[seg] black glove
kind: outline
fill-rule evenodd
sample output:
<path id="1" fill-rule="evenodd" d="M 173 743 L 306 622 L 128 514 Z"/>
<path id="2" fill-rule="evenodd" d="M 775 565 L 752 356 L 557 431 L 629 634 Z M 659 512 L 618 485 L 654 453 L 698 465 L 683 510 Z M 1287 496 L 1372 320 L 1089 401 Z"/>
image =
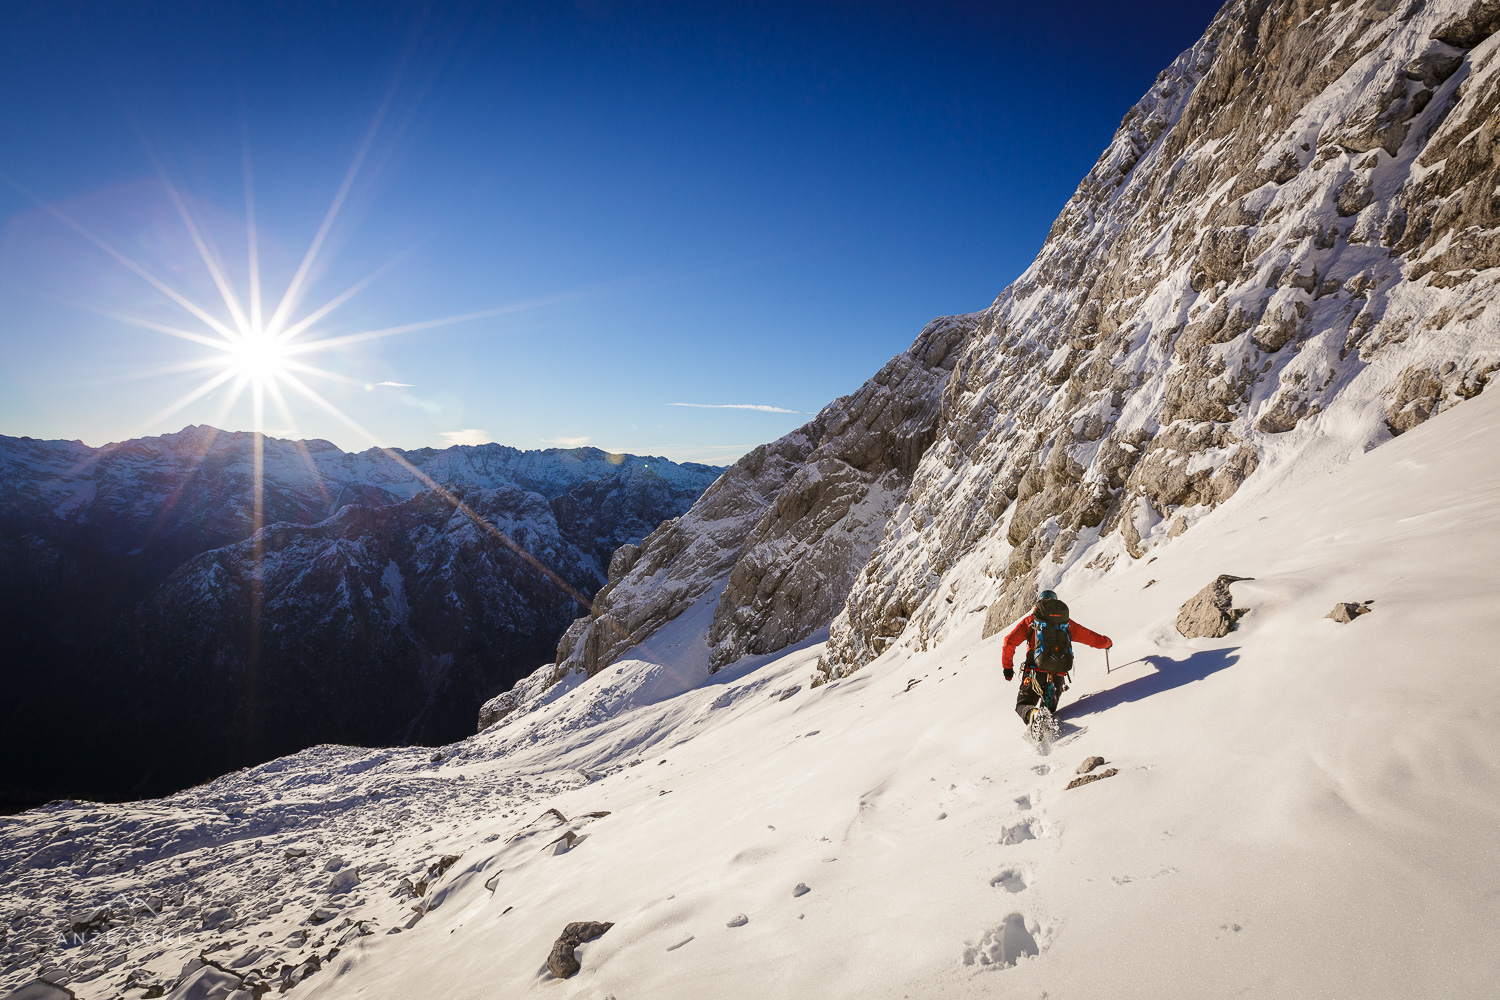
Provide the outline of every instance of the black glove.
<path id="1" fill-rule="evenodd" d="M 1004 680 L 1009 681 L 1014 678 L 1014 670 L 1012 667 L 1006 666 L 1003 671 Z"/>

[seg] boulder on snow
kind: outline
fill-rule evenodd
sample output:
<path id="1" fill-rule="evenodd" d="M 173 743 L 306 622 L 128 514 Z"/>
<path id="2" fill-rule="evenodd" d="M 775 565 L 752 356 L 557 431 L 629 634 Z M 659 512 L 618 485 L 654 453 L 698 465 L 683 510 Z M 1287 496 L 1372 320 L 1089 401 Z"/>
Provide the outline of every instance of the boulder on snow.
<path id="1" fill-rule="evenodd" d="M 194 970 L 181 980 L 167 997 L 167 1000 L 223 1000 L 243 989 L 245 979 L 237 974 L 205 961 L 202 966 Z"/>
<path id="2" fill-rule="evenodd" d="M 1367 606 L 1369 602 L 1362 603 L 1340 602 L 1335 605 L 1333 609 L 1326 617 L 1341 623 L 1349 623 L 1359 616 L 1370 613 L 1373 609 Z"/>
<path id="3" fill-rule="evenodd" d="M 794 888 L 792 892 L 793 897 L 799 897 L 806 894 L 812 890 L 804 883 L 799 882 Z"/>
<path id="4" fill-rule="evenodd" d="M 329 895 L 336 896 L 350 891 L 359 885 L 362 881 L 359 868 L 351 867 L 337 872 L 330 881 L 328 889 Z"/>
<path id="5" fill-rule="evenodd" d="M 70 931 L 76 935 L 91 933 L 102 929 L 113 915 L 111 909 L 107 907 L 97 907 L 85 911 L 81 911 L 68 919 Z"/>
<path id="6" fill-rule="evenodd" d="M 314 909 L 307 919 L 307 922 L 315 925 L 327 922 L 337 916 L 340 911 L 339 906 L 336 904 L 332 906 L 320 906 Z"/>
<path id="7" fill-rule="evenodd" d="M 729 920 L 725 925 L 730 928 L 735 928 L 747 925 L 749 921 L 748 916 L 741 912 Z"/>
<path id="8" fill-rule="evenodd" d="M 1181 606 L 1176 622 L 1178 632 L 1187 638 L 1218 638 L 1226 635 L 1233 630 L 1236 621 L 1245 610 L 1232 608 L 1233 601 L 1229 586 L 1234 582 L 1253 579 L 1226 574 L 1222 574 Z"/>
<path id="9" fill-rule="evenodd" d="M 4 1000 L 74 1000 L 76 994 L 65 986 L 57 985 L 42 979 L 37 979 L 4 996 Z"/>
<path id="10" fill-rule="evenodd" d="M 232 925 L 237 915 L 232 908 L 225 906 L 216 906 L 206 909 L 201 915 L 202 926 L 206 930 L 211 930 L 226 924 Z"/>
<path id="11" fill-rule="evenodd" d="M 575 951 L 578 946 L 601 936 L 613 926 L 613 922 L 574 922 L 567 925 L 555 943 L 547 960 L 547 967 L 553 976 L 559 979 L 569 978 L 581 970 L 581 965 L 575 955 Z"/>
<path id="12" fill-rule="evenodd" d="M 438 859 L 429 865 L 429 877 L 434 879 L 440 877 L 460 859 L 461 855 L 441 855 Z"/>
<path id="13" fill-rule="evenodd" d="M 1099 766 L 1105 763 L 1105 758 L 1098 756 L 1090 756 L 1081 763 L 1076 770 L 1076 774 L 1087 774 Z"/>
<path id="14" fill-rule="evenodd" d="M 1065 790 L 1072 789 L 1089 783 L 1116 775 L 1119 773 L 1117 768 L 1109 768 L 1103 771 L 1087 774 L 1073 779 L 1065 786 Z"/>

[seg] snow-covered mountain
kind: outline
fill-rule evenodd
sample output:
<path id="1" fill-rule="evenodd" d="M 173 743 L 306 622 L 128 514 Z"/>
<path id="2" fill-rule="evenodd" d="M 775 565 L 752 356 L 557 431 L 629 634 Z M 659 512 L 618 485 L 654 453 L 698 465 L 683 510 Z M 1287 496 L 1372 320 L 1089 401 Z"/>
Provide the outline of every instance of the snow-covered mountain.
<path id="1" fill-rule="evenodd" d="M 715 603 L 709 641 L 715 668 L 745 655 L 777 651 L 819 630 L 835 614 L 908 485 L 919 456 L 932 440 L 939 408 L 938 393 L 972 324 L 963 317 L 934 321 L 909 350 L 894 359 L 856 393 L 829 404 L 808 424 L 738 460 L 682 517 L 665 523 L 642 542 L 616 551 L 606 585 L 596 597 L 591 615 L 577 619 L 558 645 L 557 660 L 483 706 L 479 724 L 489 726 L 569 676 L 592 676 L 704 598 Z"/>
<path id="2" fill-rule="evenodd" d="M 265 440 L 263 530 L 255 535 L 254 436 L 192 426 L 181 433 L 93 449 L 75 443 L 0 437 L 0 572 L 7 642 L 6 781 L 25 788 L 109 794 L 171 789 L 318 742 L 445 742 L 469 730 L 477 706 L 548 656 L 579 603 L 400 463 L 410 464 L 551 569 L 586 599 L 604 582 L 609 555 L 687 509 L 721 469 L 586 449 L 523 452 L 497 445 L 349 454 L 324 441 Z M 61 753 L 48 739 L 61 731 L 71 734 Z"/>
<path id="3" fill-rule="evenodd" d="M 935 322 L 861 390 L 738 463 L 681 516 L 613 555 L 596 616 L 574 622 L 548 664 L 484 707 L 480 733 L 439 752 L 319 747 L 156 802 L 110 807 L 58 802 L 0 825 L 9 915 L 0 988 L 43 976 L 92 999 L 138 985 L 177 999 L 279 988 L 312 998 L 557 995 L 574 997 L 1385 996 L 1489 997 L 1500 971 L 1489 937 L 1500 887 L 1491 861 L 1500 806 L 1500 675 L 1486 668 L 1497 640 L 1500 400 L 1483 391 L 1500 358 L 1500 4 L 1493 0 L 1233 0 L 1141 100 L 1059 218 L 1035 263 L 984 312 Z M 1024 739 L 999 670 L 1000 636 L 1041 586 L 1060 590 L 1081 622 L 1113 638 L 1112 667 L 1085 650 L 1062 707 L 1063 743 L 1044 756 Z M 1187 638 L 1176 627 L 1182 605 L 1226 573 L 1237 627 L 1216 638 Z M 582 970 L 560 982 L 547 964 L 570 924 L 612 925 L 576 950 Z"/>
<path id="4" fill-rule="evenodd" d="M 1093 650 L 1082 654 L 1062 713 L 1065 742 L 1041 757 L 1023 737 L 980 612 L 927 652 L 897 647 L 849 677 L 810 687 L 823 642 L 709 671 L 701 604 L 592 679 L 557 684 L 549 702 L 444 749 L 319 747 L 156 801 L 110 806 L 65 801 L 0 820 L 0 995 L 42 974 L 84 997 L 226 997 L 235 989 L 333 1000 L 500 996 L 755 998 L 1167 997 L 1491 997 L 1500 966 L 1493 939 L 1495 815 L 1500 815 L 1500 673 L 1488 668 L 1500 636 L 1493 551 L 1500 540 L 1500 398 L 1489 392 L 1366 454 L 1333 462 L 1258 504 L 1227 504 L 1145 558 L 1071 580 L 1065 594 L 1080 621 L 1115 638 L 1112 673 Z M 1231 585 L 1247 615 L 1222 639 L 1184 639 L 1173 627 L 1179 605 L 1223 571 L 1254 579 Z M 575 920 L 614 924 L 577 952 L 583 970 L 561 983 L 544 969 L 555 939 Z M 1113 776 L 1070 790 L 1079 763 L 1097 754 Z M 1346 600 L 1375 609 L 1345 625 L 1324 616 Z M 1433 615 L 1453 626 L 1443 657 L 1430 656 Z"/>
<path id="5" fill-rule="evenodd" d="M 845 676 L 895 644 L 924 648 L 942 639 L 976 603 L 987 605 L 990 633 L 1016 619 L 1034 595 L 1077 568 L 1104 569 L 1181 533 L 1247 485 L 1260 495 L 1328 454 L 1347 459 L 1480 392 L 1500 362 L 1494 303 L 1500 252 L 1500 162 L 1496 158 L 1500 81 L 1495 5 L 1367 0 L 1360 3 L 1226 3 L 1200 41 L 1160 74 L 1058 217 L 1036 261 L 982 313 L 934 321 L 913 346 L 851 397 L 833 403 L 812 423 L 764 449 L 785 463 L 738 498 L 713 493 L 645 550 L 651 557 L 611 584 L 609 620 L 574 623 L 553 667 L 521 686 L 532 693 L 576 669 L 593 673 L 706 593 L 722 591 L 709 635 L 714 665 L 784 647 L 832 625 L 823 678 Z M 525 700 L 517 691 L 489 706 L 487 722 Z"/>

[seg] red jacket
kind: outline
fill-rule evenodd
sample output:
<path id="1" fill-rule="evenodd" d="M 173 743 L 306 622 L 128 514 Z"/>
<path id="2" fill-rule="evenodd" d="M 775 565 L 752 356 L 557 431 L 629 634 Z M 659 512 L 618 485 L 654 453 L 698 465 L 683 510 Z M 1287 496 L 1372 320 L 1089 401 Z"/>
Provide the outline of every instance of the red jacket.
<path id="1" fill-rule="evenodd" d="M 1027 646 L 1028 660 L 1034 651 L 1034 640 L 1032 631 L 1033 615 L 1029 614 L 1019 621 L 1006 636 L 1003 649 L 1003 665 L 1006 670 L 1012 669 L 1013 660 L 1016 651 L 1024 640 Z M 1112 646 L 1112 639 L 1094 632 L 1075 621 L 1069 621 L 1069 629 L 1072 640 L 1094 648 L 1107 649 Z"/>

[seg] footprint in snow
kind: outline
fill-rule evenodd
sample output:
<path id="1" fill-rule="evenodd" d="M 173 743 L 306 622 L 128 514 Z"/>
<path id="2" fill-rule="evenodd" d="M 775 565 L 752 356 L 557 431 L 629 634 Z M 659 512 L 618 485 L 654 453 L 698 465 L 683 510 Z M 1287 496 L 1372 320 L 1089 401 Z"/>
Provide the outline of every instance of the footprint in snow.
<path id="1" fill-rule="evenodd" d="M 1004 828 L 999 843 L 1003 845 L 1015 845 L 1027 840 L 1036 839 L 1043 831 L 1040 825 L 1035 819 L 1028 818 Z"/>
<path id="2" fill-rule="evenodd" d="M 977 942 L 966 942 L 963 954 L 963 965 L 968 966 L 976 965 L 995 968 L 1007 968 L 1015 965 L 1021 958 L 1038 956 L 1042 951 L 1036 936 L 1041 929 L 1034 921 L 1029 928 L 1025 916 L 1019 912 L 1013 912 L 1006 916 L 1002 923 L 986 930 Z"/>
<path id="3" fill-rule="evenodd" d="M 990 886 L 1002 888 L 1011 893 L 1018 893 L 1024 891 L 1028 888 L 1025 878 L 1027 877 L 1022 870 L 1015 868 L 1008 868 L 994 876 L 990 881 Z"/>

